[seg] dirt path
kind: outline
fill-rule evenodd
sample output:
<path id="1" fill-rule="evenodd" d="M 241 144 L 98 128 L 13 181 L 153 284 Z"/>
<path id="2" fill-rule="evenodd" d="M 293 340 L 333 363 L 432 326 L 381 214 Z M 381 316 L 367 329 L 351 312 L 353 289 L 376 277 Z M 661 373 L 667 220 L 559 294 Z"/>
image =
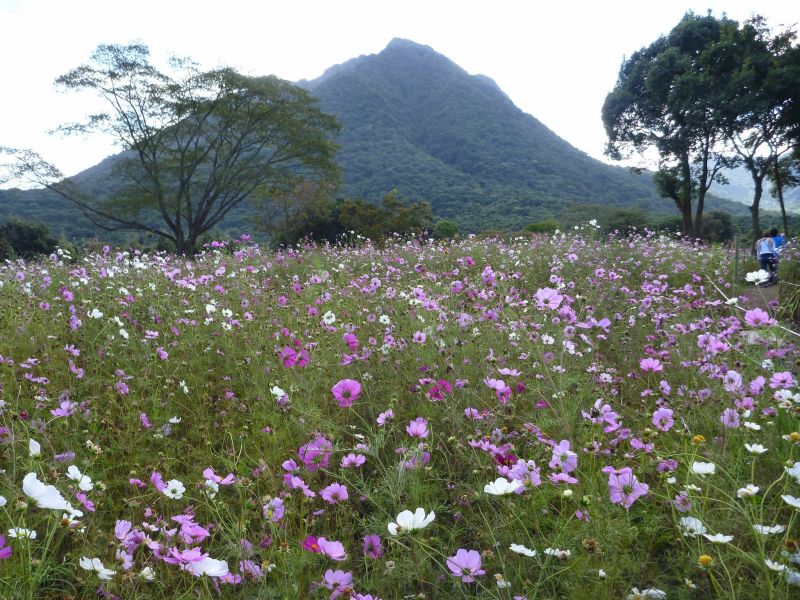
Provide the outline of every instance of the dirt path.
<path id="1" fill-rule="evenodd" d="M 751 309 L 756 307 L 773 312 L 776 306 L 769 306 L 770 301 L 778 302 L 779 290 L 779 285 L 764 287 L 751 287 L 740 290 L 739 295 L 742 306 Z"/>

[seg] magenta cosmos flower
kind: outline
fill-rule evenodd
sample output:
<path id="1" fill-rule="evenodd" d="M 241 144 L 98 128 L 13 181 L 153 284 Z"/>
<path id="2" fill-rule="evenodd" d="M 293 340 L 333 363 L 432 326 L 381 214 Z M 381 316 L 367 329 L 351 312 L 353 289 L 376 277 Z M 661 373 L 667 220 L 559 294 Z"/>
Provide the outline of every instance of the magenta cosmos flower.
<path id="1" fill-rule="evenodd" d="M 335 504 L 341 501 L 346 501 L 349 497 L 348 492 L 346 487 L 338 483 L 332 483 L 323 489 L 320 494 L 323 499 L 330 504 Z"/>
<path id="2" fill-rule="evenodd" d="M 462 549 L 457 550 L 456 555 L 448 558 L 446 564 L 454 576 L 461 577 L 462 582 L 469 583 L 475 581 L 474 576 L 485 575 L 485 570 L 481 569 L 481 558 L 479 552 L 472 550 Z"/>
<path id="3" fill-rule="evenodd" d="M 410 421 L 406 428 L 407 433 L 412 437 L 423 438 L 427 438 L 429 434 L 427 427 L 428 423 L 425 419 L 421 417 L 417 417 L 415 420 Z"/>
<path id="4" fill-rule="evenodd" d="M 350 407 L 360 396 L 362 389 L 361 384 L 357 381 L 349 379 L 343 379 L 333 386 L 331 391 L 335 399 L 337 400 L 340 407 Z"/>
<path id="5" fill-rule="evenodd" d="M 640 360 L 640 367 L 643 372 L 659 372 L 663 371 L 663 366 L 658 359 L 649 358 L 645 358 Z"/>

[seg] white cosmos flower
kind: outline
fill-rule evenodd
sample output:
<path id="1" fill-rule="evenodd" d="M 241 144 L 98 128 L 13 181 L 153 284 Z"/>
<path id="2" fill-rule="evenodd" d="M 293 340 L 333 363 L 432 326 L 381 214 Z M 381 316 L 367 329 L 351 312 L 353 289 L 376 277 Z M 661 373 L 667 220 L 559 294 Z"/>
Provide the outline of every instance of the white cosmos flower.
<path id="1" fill-rule="evenodd" d="M 2 507 L 6 505 L 7 504 L 7 500 L 4 496 L 0 495 L 0 507 Z"/>
<path id="2" fill-rule="evenodd" d="M 484 492 L 493 495 L 505 495 L 513 493 L 525 485 L 519 480 L 510 480 L 500 477 L 493 482 L 485 485 Z"/>
<path id="3" fill-rule="evenodd" d="M 155 572 L 151 567 L 147 566 L 142 569 L 138 575 L 141 578 L 147 581 L 153 581 L 155 578 Z"/>
<path id="4" fill-rule="evenodd" d="M 270 392 L 277 401 L 287 396 L 286 392 L 281 388 L 276 385 L 270 388 Z"/>
<path id="5" fill-rule="evenodd" d="M 178 500 L 182 498 L 186 490 L 184 484 L 178 480 L 173 479 L 166 482 L 166 486 L 163 492 L 164 495 L 170 498 Z"/>
<path id="6" fill-rule="evenodd" d="M 680 524 L 683 529 L 683 535 L 691 537 L 695 537 L 706 533 L 707 529 L 701 521 L 694 517 L 682 517 L 680 520 Z"/>
<path id="7" fill-rule="evenodd" d="M 556 548 L 549 548 L 549 547 L 544 550 L 545 554 L 549 556 L 553 556 L 561 560 L 565 560 L 571 557 L 571 551 L 568 549 L 563 550 Z"/>
<path id="8" fill-rule="evenodd" d="M 779 563 L 774 562 L 769 559 L 765 559 L 765 563 L 768 568 L 772 570 L 777 572 L 781 572 L 785 570 L 786 566 Z"/>
<path id="9" fill-rule="evenodd" d="M 22 487 L 24 494 L 31 498 L 39 508 L 59 510 L 72 510 L 71 506 L 63 497 L 58 489 L 54 486 L 45 484 L 38 480 L 38 475 L 34 472 L 30 472 L 24 478 Z"/>
<path id="10" fill-rule="evenodd" d="M 10 538 L 35 540 L 37 536 L 36 532 L 37 531 L 23 528 L 12 528 L 7 531 Z"/>
<path id="11" fill-rule="evenodd" d="M 638 588 L 634 587 L 628 595 L 626 600 L 666 600 L 667 596 L 664 591 L 654 588 L 645 589 L 640 591 Z"/>
<path id="12" fill-rule="evenodd" d="M 36 457 L 40 456 L 41 452 L 41 447 L 40 443 L 33 439 L 29 439 L 28 450 L 29 448 L 29 453 L 30 457 Z"/>
<path id="13" fill-rule="evenodd" d="M 179 424 L 182 420 L 182 418 L 178 416 L 173 416 L 175 417 L 172 417 L 167 421 L 171 424 Z"/>
<path id="14" fill-rule="evenodd" d="M 762 427 L 758 424 L 753 422 L 748 421 L 744 421 L 743 423 L 744 427 L 754 431 L 760 431 Z"/>
<path id="15" fill-rule="evenodd" d="M 184 568 L 195 576 L 207 575 L 211 577 L 221 577 L 229 572 L 227 561 L 217 560 L 207 556 L 201 560 L 187 563 Z"/>
<path id="16" fill-rule="evenodd" d="M 330 311 L 328 311 L 323 315 L 322 320 L 326 325 L 331 325 L 336 321 L 336 317 L 334 313 Z"/>
<path id="17" fill-rule="evenodd" d="M 110 570 L 104 567 L 103 563 L 101 562 L 99 558 L 95 558 L 81 557 L 79 563 L 81 568 L 88 571 L 96 571 L 99 579 L 108 580 L 112 579 L 116 573 L 116 571 Z"/>
<path id="18" fill-rule="evenodd" d="M 746 486 L 737 490 L 737 497 L 741 499 L 746 498 L 752 497 L 759 493 L 760 487 L 756 486 L 753 484 L 747 484 Z"/>
<path id="19" fill-rule="evenodd" d="M 784 467 L 785 471 L 790 477 L 794 478 L 797 483 L 800 484 L 800 462 L 795 462 L 792 467 Z"/>
<path id="20" fill-rule="evenodd" d="M 769 273 L 762 269 L 757 270 L 759 271 L 748 272 L 745 276 L 746 281 L 757 284 L 763 283 L 769 280 Z"/>
<path id="21" fill-rule="evenodd" d="M 759 524 L 754 524 L 753 528 L 756 532 L 764 535 L 784 533 L 786 527 L 780 524 L 772 526 L 767 526 Z"/>
<path id="22" fill-rule="evenodd" d="M 693 462 L 691 468 L 692 472 L 700 476 L 711 475 L 715 474 L 716 465 L 712 463 L 698 462 Z"/>
<path id="23" fill-rule="evenodd" d="M 719 534 L 710 535 L 705 532 L 702 536 L 713 543 L 726 544 L 731 542 L 735 537 L 731 535 L 726 535 L 718 533 Z"/>
<path id="24" fill-rule="evenodd" d="M 435 518 L 435 513 L 431 512 L 426 515 L 424 508 L 417 508 L 413 514 L 410 510 L 405 510 L 398 514 L 396 521 L 388 524 L 388 529 L 391 535 L 396 535 L 404 531 L 414 531 L 422 529 L 428 526 Z"/>
<path id="25" fill-rule="evenodd" d="M 792 507 L 796 509 L 800 510 L 800 498 L 789 495 L 782 495 L 781 498 L 788 504 Z"/>
<path id="26" fill-rule="evenodd" d="M 79 489 L 83 491 L 91 491 L 94 486 L 91 478 L 85 475 L 83 475 L 75 465 L 70 465 L 67 470 L 67 477 L 72 480 L 78 483 Z"/>
<path id="27" fill-rule="evenodd" d="M 95 319 L 99 319 L 103 317 L 104 315 L 105 314 L 96 308 L 93 308 L 92 310 L 87 313 L 90 318 Z"/>
<path id="28" fill-rule="evenodd" d="M 519 544 L 514 544 L 512 543 L 509 547 L 509 549 L 516 553 L 521 554 L 525 556 L 531 557 L 535 557 L 537 555 L 537 551 L 534 549 L 530 549 L 523 545 Z"/>
<path id="29" fill-rule="evenodd" d="M 755 455 L 759 455 L 767 452 L 768 448 L 767 448 L 760 444 L 751 444 L 745 443 L 744 445 L 748 452 Z"/>

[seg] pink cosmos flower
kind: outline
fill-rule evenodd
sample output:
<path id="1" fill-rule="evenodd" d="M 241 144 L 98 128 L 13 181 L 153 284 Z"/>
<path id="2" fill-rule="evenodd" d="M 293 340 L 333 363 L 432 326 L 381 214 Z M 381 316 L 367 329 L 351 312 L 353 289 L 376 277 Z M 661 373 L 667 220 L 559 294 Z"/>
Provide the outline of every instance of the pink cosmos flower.
<path id="1" fill-rule="evenodd" d="M 58 409 L 51 409 L 50 413 L 54 416 L 59 417 L 68 417 L 75 413 L 78 407 L 78 404 L 69 400 L 62 400 L 59 405 Z"/>
<path id="2" fill-rule="evenodd" d="M 411 340 L 415 343 L 420 344 L 425 344 L 427 337 L 425 333 L 420 331 L 416 331 L 413 335 Z"/>
<path id="3" fill-rule="evenodd" d="M 454 576 L 461 577 L 462 582 L 469 583 L 475 581 L 475 576 L 485 575 L 485 571 L 481 567 L 481 558 L 480 553 L 474 550 L 467 550 L 462 548 L 458 549 L 455 556 L 448 557 L 446 564 Z"/>
<path id="4" fill-rule="evenodd" d="M 144 429 L 148 429 L 152 427 L 152 424 L 148 416 L 145 412 L 141 412 L 139 417 L 141 425 Z"/>
<path id="5" fill-rule="evenodd" d="M 340 407 L 350 407 L 360 396 L 362 389 L 361 384 L 357 381 L 349 379 L 342 379 L 330 389 L 335 399 L 337 400 Z"/>
<path id="6" fill-rule="evenodd" d="M 335 504 L 341 501 L 346 501 L 349 497 L 348 492 L 346 487 L 338 483 L 332 483 L 323 489 L 320 494 L 323 499 L 330 504 Z"/>
<path id="7" fill-rule="evenodd" d="M 301 447 L 298 452 L 298 456 L 310 473 L 320 468 L 328 467 L 333 448 L 332 443 L 319 434 L 315 439 Z"/>
<path id="8" fill-rule="evenodd" d="M 213 481 L 220 485 L 230 485 L 234 483 L 236 479 L 233 473 L 229 473 L 223 478 L 217 475 L 211 466 L 203 470 L 203 475 L 206 480 Z"/>
<path id="9" fill-rule="evenodd" d="M 543 309 L 556 310 L 560 305 L 563 299 L 563 297 L 555 290 L 546 286 L 545 288 L 541 288 L 535 293 L 534 300 L 536 307 L 541 310 Z"/>
<path id="10" fill-rule="evenodd" d="M 263 516 L 273 522 L 278 522 L 283 518 L 285 511 L 283 500 L 279 498 L 274 498 L 265 505 L 263 507 Z"/>
<path id="11" fill-rule="evenodd" d="M 384 552 L 381 543 L 381 538 L 377 535 L 374 534 L 364 535 L 363 541 L 364 555 L 370 558 L 375 559 L 381 558 Z"/>
<path id="12" fill-rule="evenodd" d="M 284 367 L 293 367 L 297 359 L 297 354 L 295 350 L 288 346 L 285 346 L 280 353 L 280 358 Z"/>
<path id="13" fill-rule="evenodd" d="M 649 490 L 649 486 L 639 482 L 629 466 L 618 470 L 610 469 L 609 474 L 609 486 L 610 502 L 620 504 L 626 509 L 629 509 L 636 499 L 647 494 Z"/>
<path id="14" fill-rule="evenodd" d="M 726 408 L 721 415 L 720 420 L 725 428 L 738 428 L 740 421 L 738 412 L 732 408 Z"/>
<path id="15" fill-rule="evenodd" d="M 787 371 L 785 372 L 777 372 L 772 375 L 769 385 L 771 389 L 789 389 L 793 387 L 795 383 L 792 373 Z"/>
<path id="16" fill-rule="evenodd" d="M 666 432 L 670 430 L 674 424 L 673 413 L 671 409 L 664 407 L 657 409 L 653 414 L 652 421 L 653 425 L 658 429 L 664 432 Z"/>
<path id="17" fill-rule="evenodd" d="M 640 360 L 640 367 L 643 372 L 659 372 L 663 371 L 663 366 L 658 359 L 650 358 L 645 358 Z"/>
<path id="18" fill-rule="evenodd" d="M 317 544 L 320 548 L 320 552 L 329 558 L 335 561 L 342 561 L 346 559 L 346 553 L 343 545 L 341 542 L 328 540 L 322 536 L 317 539 Z"/>
<path id="19" fill-rule="evenodd" d="M 350 453 L 341 459 L 341 467 L 345 468 L 352 467 L 359 467 L 363 465 L 366 461 L 366 456 L 359 454 Z"/>
<path id="20" fill-rule="evenodd" d="M 428 437 L 429 433 L 427 426 L 428 422 L 422 417 L 418 417 L 412 421 L 410 421 L 406 428 L 407 433 L 412 437 L 422 438 L 423 439 Z"/>
<path id="21" fill-rule="evenodd" d="M 10 558 L 13 554 L 13 550 L 11 546 L 6 546 L 6 535 L 0 535 L 0 560 L 4 560 Z"/>
<path id="22" fill-rule="evenodd" d="M 554 469 L 559 468 L 565 473 L 569 473 L 573 471 L 577 468 L 577 454 L 570 450 L 570 442 L 567 440 L 561 440 L 558 445 L 553 446 L 552 457 L 549 463 L 550 468 Z"/>
<path id="23" fill-rule="evenodd" d="M 328 569 L 325 573 L 321 585 L 326 588 L 333 590 L 330 598 L 336 598 L 343 594 L 345 591 L 350 589 L 352 581 L 352 573 L 339 570 L 335 570 Z"/>
<path id="24" fill-rule="evenodd" d="M 754 309 L 746 311 L 745 316 L 745 323 L 751 326 L 756 327 L 763 325 L 770 325 L 774 321 L 770 318 L 768 313 L 760 308 L 754 308 Z"/>

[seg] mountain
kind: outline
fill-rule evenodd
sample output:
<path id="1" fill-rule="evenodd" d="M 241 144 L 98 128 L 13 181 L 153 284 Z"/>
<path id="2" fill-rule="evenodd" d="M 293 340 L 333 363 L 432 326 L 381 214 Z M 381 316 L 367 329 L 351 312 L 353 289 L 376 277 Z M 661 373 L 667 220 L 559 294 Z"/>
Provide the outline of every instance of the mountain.
<path id="1" fill-rule="evenodd" d="M 717 185 L 713 188 L 716 195 L 729 200 L 747 205 L 752 205 L 754 185 L 749 171 L 743 167 L 726 170 L 723 174 L 729 183 L 725 185 Z M 800 187 L 784 189 L 784 202 L 787 212 L 800 213 Z M 764 181 L 763 194 L 760 205 L 764 210 L 780 211 L 777 199 L 770 194 L 771 183 Z"/>
<path id="2" fill-rule="evenodd" d="M 589 204 L 622 207 L 639 207 L 666 217 L 678 215 L 671 202 L 657 196 L 649 174 L 637 175 L 594 159 L 567 143 L 535 118 L 519 109 L 488 76 L 471 75 L 432 48 L 406 40 L 394 39 L 381 53 L 359 57 L 328 69 L 320 78 L 299 83 L 319 99 L 322 109 L 334 115 L 342 125 L 338 158 L 343 172 L 343 196 L 376 200 L 396 188 L 401 198 L 430 201 L 435 216 L 456 221 L 464 231 L 520 228 L 529 223 L 569 213 L 572 206 Z M 80 213 L 44 190 L 0 191 L 0 220 L 8 216 L 36 219 L 50 226 L 56 235 L 83 237 L 94 228 Z M 115 157 L 110 157 L 72 179 L 101 195 Z M 720 208 L 737 215 L 747 215 L 746 206 L 712 198 L 707 201 L 707 210 Z M 247 208 L 243 207 L 227 218 L 225 229 L 249 229 Z M 556 84 L 544 84 L 541 93 L 557 93 Z"/>

